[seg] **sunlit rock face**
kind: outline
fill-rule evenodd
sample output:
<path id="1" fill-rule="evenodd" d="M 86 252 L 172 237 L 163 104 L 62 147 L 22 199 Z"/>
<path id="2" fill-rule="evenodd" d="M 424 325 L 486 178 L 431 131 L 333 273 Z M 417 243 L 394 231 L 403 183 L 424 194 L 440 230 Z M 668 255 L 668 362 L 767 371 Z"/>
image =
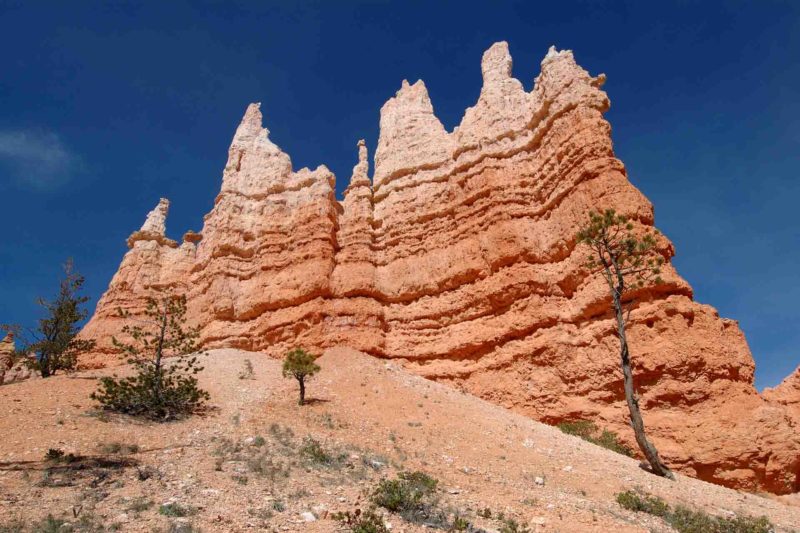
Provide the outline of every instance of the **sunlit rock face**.
<path id="1" fill-rule="evenodd" d="M 0 342 L 0 385 L 5 385 L 33 378 L 39 377 L 28 364 L 25 358 L 16 356 L 16 345 L 13 333 L 9 332 L 5 336 Z"/>
<path id="2" fill-rule="evenodd" d="M 345 344 L 380 357 L 400 359 L 413 371 L 549 423 L 584 417 L 613 430 L 632 445 L 618 361 L 618 346 L 605 283 L 582 269 L 586 256 L 573 237 L 591 209 L 615 208 L 643 229 L 654 225 L 653 205 L 628 181 L 624 166 L 614 155 L 609 125 L 602 116 L 609 107 L 602 74 L 594 77 L 577 65 L 571 51 L 549 50 L 530 92 L 514 77 L 507 43 L 497 43 L 484 53 L 482 64 L 483 84 L 478 100 L 451 133 L 437 119 L 424 82 L 405 83 L 381 109 L 380 132 L 371 181 L 366 144 L 358 143 L 358 161 L 341 202 L 334 197 L 334 175 L 325 167 L 294 171 L 289 156 L 269 140 L 258 103 L 248 108 L 230 147 L 220 192 L 199 233 L 188 232 L 181 246 L 165 237 L 166 202 L 162 201 L 128 241 L 130 248 L 83 334 L 97 338 L 99 350 L 86 364 L 102 364 L 114 350 L 108 338 L 122 327 L 115 308 L 141 314 L 147 297 L 175 293 L 188 295 L 190 321 L 200 328 L 203 346 L 255 349 L 277 358 L 296 345 L 314 350 Z M 754 362 L 737 323 L 720 317 L 712 307 L 693 302 L 691 287 L 672 269 L 673 244 L 661 236 L 658 249 L 667 261 L 662 284 L 643 287 L 631 314 L 630 339 L 637 385 L 648 429 L 666 462 L 681 472 L 733 487 L 784 493 L 800 490 L 800 438 L 789 402 L 762 398 L 753 386 Z"/>
<path id="3" fill-rule="evenodd" d="M 788 406 L 800 424 L 800 365 L 798 368 L 786 378 L 777 387 L 765 389 L 763 395 L 770 401 Z"/>

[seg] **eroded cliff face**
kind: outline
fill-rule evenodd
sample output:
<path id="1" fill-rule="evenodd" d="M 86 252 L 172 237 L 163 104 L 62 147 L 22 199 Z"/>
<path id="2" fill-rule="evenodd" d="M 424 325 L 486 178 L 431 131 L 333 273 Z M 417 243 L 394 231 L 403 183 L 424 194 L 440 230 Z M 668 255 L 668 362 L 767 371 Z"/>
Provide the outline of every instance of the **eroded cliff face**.
<path id="1" fill-rule="evenodd" d="M 108 337 L 121 329 L 116 307 L 140 314 L 148 296 L 176 292 L 188 295 L 191 320 L 201 328 L 203 345 L 261 350 L 276 358 L 295 345 L 314 349 L 345 344 L 378 356 L 404 360 L 409 369 L 547 422 L 586 417 L 629 438 L 616 339 L 605 285 L 582 268 L 586 256 L 573 237 L 591 209 L 613 208 L 645 227 L 654 225 L 652 204 L 628 181 L 623 164 L 613 154 L 609 125 L 602 116 L 609 106 L 602 75 L 593 77 L 575 63 L 572 52 L 549 50 L 530 93 L 511 74 L 512 63 L 506 43 L 496 43 L 483 55 L 481 96 L 452 133 L 437 118 L 423 81 L 403 85 L 381 110 L 380 133 L 371 182 L 365 143 L 359 142 L 359 158 L 341 203 L 334 197 L 334 176 L 326 167 L 294 171 L 289 157 L 270 141 L 257 103 L 248 108 L 231 145 L 221 190 L 200 234 L 189 232 L 180 246 L 165 237 L 167 202 L 163 200 L 129 241 L 130 248 L 83 334 L 97 338 L 101 352 L 87 363 L 106 363 L 113 350 Z M 630 337 L 635 373 L 647 426 L 664 459 L 681 472 L 734 487 L 783 493 L 800 490 L 800 439 L 795 418 L 784 403 L 762 399 L 753 386 L 754 363 L 743 335 L 735 322 L 720 318 L 713 308 L 693 302 L 691 288 L 667 262 L 663 284 L 642 288 L 632 313 Z M 667 261 L 674 254 L 672 243 L 663 237 L 658 248 Z"/>

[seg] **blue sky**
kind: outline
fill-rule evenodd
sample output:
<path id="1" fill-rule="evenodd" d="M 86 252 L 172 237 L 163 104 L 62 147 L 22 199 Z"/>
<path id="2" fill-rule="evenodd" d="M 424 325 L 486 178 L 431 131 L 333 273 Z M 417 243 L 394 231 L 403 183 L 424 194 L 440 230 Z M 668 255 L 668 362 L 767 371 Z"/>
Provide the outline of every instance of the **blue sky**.
<path id="1" fill-rule="evenodd" d="M 405 79 L 425 79 L 438 116 L 450 130 L 479 95 L 481 54 L 493 41 L 509 41 L 516 75 L 529 89 L 550 44 L 574 50 L 578 62 L 594 74 L 606 72 L 615 147 L 633 182 L 655 203 L 657 225 L 675 242 L 677 270 L 694 286 L 697 301 L 714 305 L 723 316 L 740 320 L 757 363 L 757 386 L 773 386 L 800 363 L 800 224 L 797 213 L 800 199 L 800 3 L 792 1 L 660 2 L 263 2 L 40 2 L 0 1 L 0 321 L 33 324 L 38 314 L 34 297 L 54 294 L 61 262 L 71 255 L 86 278 L 92 309 L 126 251 L 125 240 L 162 195 L 173 201 L 167 231 L 176 239 L 187 229 L 199 230 L 219 188 L 228 145 L 248 102 L 260 101 L 272 139 L 292 157 L 295 168 L 325 164 L 336 173 L 341 192 L 356 160 L 356 140 L 365 138 L 372 154 L 377 141 L 379 109 Z"/>

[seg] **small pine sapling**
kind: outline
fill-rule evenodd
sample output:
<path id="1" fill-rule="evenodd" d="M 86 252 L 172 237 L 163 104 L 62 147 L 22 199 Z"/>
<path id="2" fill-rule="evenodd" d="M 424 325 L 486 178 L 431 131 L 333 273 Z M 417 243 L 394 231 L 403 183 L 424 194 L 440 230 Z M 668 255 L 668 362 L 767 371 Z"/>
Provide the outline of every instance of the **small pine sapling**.
<path id="1" fill-rule="evenodd" d="M 299 405 L 305 405 L 305 380 L 320 371 L 320 367 L 315 362 L 315 356 L 306 352 L 301 348 L 297 348 L 288 352 L 283 363 L 283 376 L 286 378 L 292 377 L 297 380 L 299 387 Z"/>

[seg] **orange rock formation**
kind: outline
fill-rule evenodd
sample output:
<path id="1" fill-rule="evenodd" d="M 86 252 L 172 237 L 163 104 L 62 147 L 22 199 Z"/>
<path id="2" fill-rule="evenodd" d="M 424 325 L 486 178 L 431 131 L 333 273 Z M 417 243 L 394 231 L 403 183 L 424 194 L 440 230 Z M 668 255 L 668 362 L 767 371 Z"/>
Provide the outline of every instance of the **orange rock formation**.
<path id="1" fill-rule="evenodd" d="M 0 385 L 21 381 L 37 376 L 31 369 L 23 358 L 15 358 L 15 348 L 14 334 L 9 331 L 0 343 Z"/>
<path id="2" fill-rule="evenodd" d="M 277 358 L 296 344 L 314 349 L 344 344 L 378 356 L 401 359 L 414 372 L 452 385 L 543 421 L 588 418 L 629 438 L 616 339 L 605 285 L 581 268 L 585 255 L 573 237 L 591 209 L 614 208 L 644 227 L 654 225 L 653 206 L 630 182 L 613 152 L 609 125 L 602 116 L 609 106 L 602 75 L 593 77 L 575 63 L 572 52 L 549 49 L 530 93 L 512 75 L 507 43 L 496 43 L 483 55 L 481 96 L 452 133 L 436 118 L 424 82 L 406 83 L 382 108 L 374 174 L 370 183 L 366 147 L 359 141 L 359 159 L 341 203 L 334 198 L 334 175 L 325 167 L 294 171 L 289 157 L 270 141 L 257 103 L 249 106 L 231 144 L 220 192 L 200 234 L 189 231 L 180 247 L 164 235 L 168 201 L 162 200 L 128 241 L 130 248 L 83 334 L 97 339 L 101 353 L 89 364 L 106 361 L 113 351 L 108 337 L 121 331 L 117 307 L 141 314 L 146 297 L 171 292 L 188 295 L 191 320 L 200 326 L 204 346 L 261 350 Z M 720 318 L 713 308 L 692 301 L 692 288 L 667 264 L 664 284 L 642 288 L 632 313 L 630 337 L 636 380 L 648 429 L 667 463 L 681 472 L 729 486 L 782 493 L 800 490 L 800 422 L 783 401 L 766 401 L 753 386 L 754 363 L 743 334 L 734 321 Z M 667 260 L 673 255 L 673 245 L 663 238 L 659 249 Z"/>
<path id="3" fill-rule="evenodd" d="M 763 395 L 770 401 L 788 406 L 800 423 L 800 365 L 799 367 L 781 383 L 777 387 L 764 389 Z"/>

